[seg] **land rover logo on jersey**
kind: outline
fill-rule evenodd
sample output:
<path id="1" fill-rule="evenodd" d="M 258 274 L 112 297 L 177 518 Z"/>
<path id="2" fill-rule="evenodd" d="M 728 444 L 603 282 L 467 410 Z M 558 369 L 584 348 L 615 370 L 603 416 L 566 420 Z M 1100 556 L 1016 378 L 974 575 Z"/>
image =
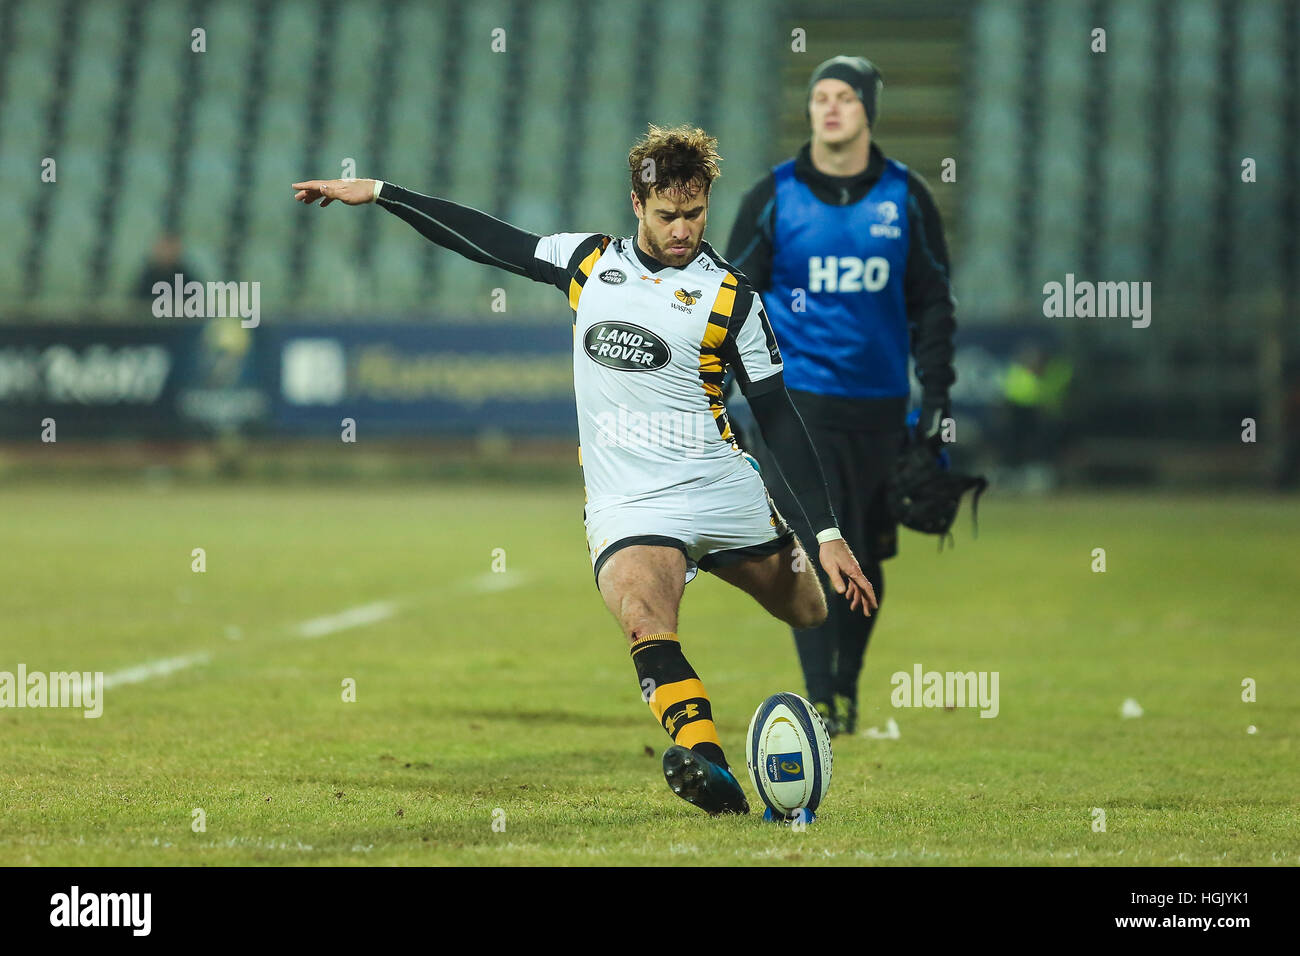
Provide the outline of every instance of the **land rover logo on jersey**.
<path id="1" fill-rule="evenodd" d="M 666 367 L 671 357 L 671 352 L 667 344 L 646 329 L 624 322 L 607 321 L 596 323 L 587 330 L 584 337 L 584 347 L 592 360 L 606 367 L 620 370 L 649 371 Z"/>
<path id="2" fill-rule="evenodd" d="M 702 290 L 688 291 L 684 288 L 676 290 L 675 295 L 677 299 L 687 305 L 694 305 L 697 300 L 702 294 Z"/>
<path id="3" fill-rule="evenodd" d="M 618 269 L 611 268 L 603 271 L 599 275 L 600 280 L 609 284 L 617 285 L 623 283 L 627 278 L 625 273 Z"/>

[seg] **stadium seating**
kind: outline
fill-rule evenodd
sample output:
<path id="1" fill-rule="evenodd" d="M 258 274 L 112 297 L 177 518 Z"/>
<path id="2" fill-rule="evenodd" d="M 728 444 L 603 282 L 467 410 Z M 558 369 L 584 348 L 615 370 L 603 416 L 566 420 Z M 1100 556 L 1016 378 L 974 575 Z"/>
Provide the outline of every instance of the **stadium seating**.
<path id="1" fill-rule="evenodd" d="M 1264 190 L 1238 189 L 1241 158 L 1251 156 L 1281 175 L 1288 46 L 1284 3 L 1265 1 L 1229 7 L 1206 0 L 1173 3 L 1033 4 L 987 1 L 976 5 L 971 20 L 969 61 L 977 63 L 965 134 L 971 176 L 963 193 L 963 255 L 955 262 L 955 282 L 967 322 L 1037 311 L 1041 284 L 1091 267 L 1103 277 L 1151 280 L 1167 293 L 1166 305 L 1189 305 L 1229 291 L 1249 294 L 1284 267 L 1278 255 L 1247 259 L 1247 249 L 1279 250 L 1286 219 L 1276 205 L 1270 210 Z M 1082 58 L 1072 53 L 1088 43 L 1094 26 L 1107 28 L 1107 52 Z M 1215 259 L 1220 231 L 1231 236 L 1236 255 L 1220 269 L 1205 267 Z M 1105 159 L 1090 167 L 1092 150 Z"/>
<path id="2" fill-rule="evenodd" d="M 699 122 L 719 136 L 725 163 L 711 213 L 711 240 L 721 247 L 743 190 L 806 135 L 796 102 L 810 63 L 846 43 L 889 63 L 883 141 L 937 184 L 941 156 L 959 156 L 959 184 L 936 188 L 954 250 L 955 285 L 966 323 L 1036 311 L 1040 285 L 1069 271 L 1146 278 L 1188 300 L 1275 291 L 1297 268 L 1285 210 L 1265 190 L 1233 189 L 1242 157 L 1255 158 L 1262 176 L 1284 178 L 1292 132 L 1297 18 L 1281 0 L 1249 3 L 1228 19 L 1213 0 L 1172 3 L 937 3 L 923 14 L 905 4 L 874 0 L 857 20 L 819 3 L 798 21 L 774 0 L 667 0 L 618 18 L 603 17 L 595 0 L 502 0 L 369 3 L 364 0 L 230 0 L 209 4 L 11 0 L 0 5 L 0 169 L 7 175 L 0 215 L 16 236 L 14 253 L 0 258 L 0 302 L 10 314 L 113 314 L 126 306 L 153 241 L 166 230 L 180 234 L 190 268 L 209 278 L 261 281 L 263 308 L 302 315 L 337 312 L 492 318 L 492 289 L 505 289 L 510 314 L 563 315 L 563 300 L 522 279 L 458 265 L 387 217 L 313 213 L 288 204 L 286 183 L 298 176 L 339 176 L 350 158 L 360 175 L 374 175 L 478 206 L 532 230 L 633 229 L 626 203 L 626 146 L 649 123 Z M 1107 53 L 1075 57 L 1098 17 L 1109 30 Z M 809 52 L 785 55 L 793 25 L 810 28 Z M 684 55 L 667 65 L 654 52 L 681 35 L 689 38 Z M 56 185 L 33 175 L 46 155 L 58 161 Z M 191 29 L 206 30 L 206 53 L 191 53 Z M 505 53 L 491 48 L 496 29 L 505 30 Z M 889 26 L 874 45 L 867 22 Z M 1221 270 L 1203 264 L 1227 252 Z"/>
<path id="3" fill-rule="evenodd" d="M 357 175 L 377 176 L 483 208 L 532 230 L 599 229 L 630 233 L 634 225 L 626 203 L 625 150 L 646 123 L 705 122 L 721 139 L 727 180 L 715 200 L 713 242 L 722 245 L 741 193 L 772 160 L 769 111 L 744 64 L 763 57 L 773 19 L 769 0 L 665 0 L 636 20 L 647 34 L 629 30 L 624 18 L 603 17 L 592 0 L 371 3 L 360 0 L 232 0 L 196 6 L 111 0 L 54 7 L 45 0 L 14 0 L 0 6 L 0 166 L 12 186 L 0 198 L 0 214 L 21 238 L 17 254 L 0 257 L 0 301 L 9 313 L 142 315 L 138 302 L 124 313 L 154 241 L 166 230 L 178 234 L 196 278 L 262 282 L 262 308 L 306 315 L 341 311 L 492 318 L 492 289 L 505 288 L 509 312 L 561 316 L 565 301 L 530 282 L 487 270 L 454 267 L 438 249 L 421 247 L 395 219 L 307 211 L 290 203 L 287 183 L 300 176 L 342 176 L 344 159 L 355 159 Z M 652 67 L 647 45 L 694 33 L 693 56 Z M 42 184 L 33 173 L 47 154 L 58 161 L 58 184 Z M 205 30 L 206 53 L 191 52 L 191 29 Z M 493 29 L 505 29 L 506 52 L 492 51 Z M 702 18 L 719 36 L 692 29 Z"/>

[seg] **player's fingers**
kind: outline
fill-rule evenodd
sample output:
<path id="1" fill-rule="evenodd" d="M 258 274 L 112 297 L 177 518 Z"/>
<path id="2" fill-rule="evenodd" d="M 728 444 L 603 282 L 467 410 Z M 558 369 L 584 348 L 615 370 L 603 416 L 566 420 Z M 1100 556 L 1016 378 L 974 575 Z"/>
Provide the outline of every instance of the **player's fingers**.
<path id="1" fill-rule="evenodd" d="M 871 610 L 878 608 L 878 602 L 872 585 L 868 579 L 863 575 L 859 574 L 856 580 L 862 592 L 864 606 Z"/>
<path id="2" fill-rule="evenodd" d="M 291 188 L 299 190 L 315 190 L 319 191 L 322 181 L 314 181 L 305 181 L 291 184 Z"/>
<path id="3" fill-rule="evenodd" d="M 845 585 L 838 568 L 832 562 L 827 562 L 824 569 L 826 572 L 828 579 L 835 591 L 839 594 L 845 594 Z"/>
<path id="4" fill-rule="evenodd" d="M 855 560 L 848 573 L 852 581 L 861 592 L 864 604 L 869 605 L 873 609 L 878 606 L 873 586 L 866 577 L 860 566 Z"/>
<path id="5" fill-rule="evenodd" d="M 861 610 L 865 617 L 871 617 L 871 607 L 867 600 L 865 592 L 855 580 L 854 585 L 854 589 L 858 602 L 851 610 Z"/>

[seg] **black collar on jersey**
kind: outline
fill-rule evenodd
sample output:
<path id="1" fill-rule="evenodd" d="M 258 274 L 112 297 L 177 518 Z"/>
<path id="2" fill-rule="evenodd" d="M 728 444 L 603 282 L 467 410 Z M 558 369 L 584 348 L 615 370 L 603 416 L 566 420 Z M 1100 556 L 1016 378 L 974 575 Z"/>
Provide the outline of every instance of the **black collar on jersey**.
<path id="1" fill-rule="evenodd" d="M 880 178 L 885 168 L 885 156 L 874 140 L 869 147 L 868 165 L 864 171 L 852 176 L 843 177 L 831 176 L 821 172 L 812 163 L 810 141 L 802 146 L 795 160 L 795 175 L 802 182 L 808 185 L 818 199 L 830 205 L 846 205 L 858 202 L 865 196 Z"/>
<path id="2" fill-rule="evenodd" d="M 644 267 L 651 273 L 656 273 L 668 268 L 676 268 L 655 259 L 641 249 L 639 245 L 638 236 L 633 236 L 631 240 L 631 244 L 637 258 Z"/>

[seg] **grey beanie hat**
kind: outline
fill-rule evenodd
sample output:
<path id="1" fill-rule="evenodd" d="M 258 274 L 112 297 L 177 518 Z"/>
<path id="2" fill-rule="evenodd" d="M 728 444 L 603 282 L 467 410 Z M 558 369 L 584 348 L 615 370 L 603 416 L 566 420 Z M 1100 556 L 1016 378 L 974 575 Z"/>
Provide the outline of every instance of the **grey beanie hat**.
<path id="1" fill-rule="evenodd" d="M 841 80 L 851 86 L 864 105 L 869 127 L 874 128 L 879 108 L 880 93 L 883 87 L 883 79 L 877 67 L 869 60 L 863 57 L 840 55 L 826 60 L 815 69 L 809 82 L 807 100 L 811 99 L 812 90 L 818 81 L 829 78 Z"/>

